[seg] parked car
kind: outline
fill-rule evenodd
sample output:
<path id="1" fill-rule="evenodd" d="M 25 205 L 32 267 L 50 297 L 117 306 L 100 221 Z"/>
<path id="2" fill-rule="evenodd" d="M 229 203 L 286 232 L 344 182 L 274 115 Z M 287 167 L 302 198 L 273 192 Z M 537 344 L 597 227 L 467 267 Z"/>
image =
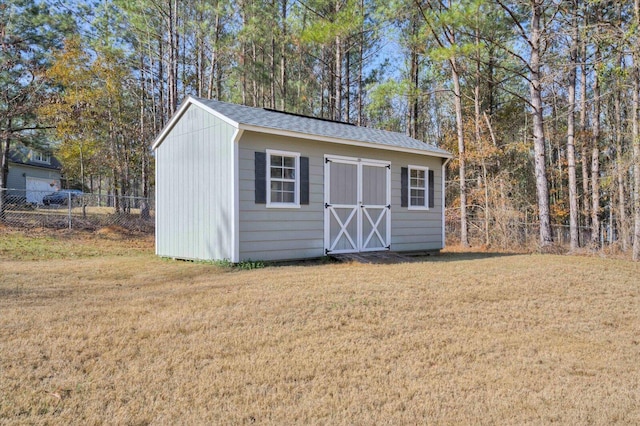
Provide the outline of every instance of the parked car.
<path id="1" fill-rule="evenodd" d="M 72 202 L 75 199 L 79 196 L 83 194 L 83 192 L 79 190 L 73 189 L 63 189 L 50 194 L 45 195 L 43 198 L 43 204 L 48 206 L 49 205 L 66 205 L 71 198 Z"/>

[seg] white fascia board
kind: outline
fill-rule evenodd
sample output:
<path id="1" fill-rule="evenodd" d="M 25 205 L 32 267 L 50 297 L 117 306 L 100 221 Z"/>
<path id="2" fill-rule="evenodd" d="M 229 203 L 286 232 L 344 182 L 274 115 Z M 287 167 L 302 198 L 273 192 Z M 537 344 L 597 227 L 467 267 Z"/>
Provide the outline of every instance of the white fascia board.
<path id="1" fill-rule="evenodd" d="M 444 158 L 452 158 L 452 155 L 448 153 L 441 153 L 391 145 L 387 145 L 371 142 L 366 142 L 325 136 L 272 128 L 257 126 L 253 125 L 239 124 L 240 128 L 244 130 L 290 137 L 304 139 L 327 142 L 346 145 L 380 149 L 398 152 L 402 152 L 428 156 Z"/>
<path id="2" fill-rule="evenodd" d="M 229 124 L 237 129 L 239 128 L 239 124 L 209 107 L 198 100 L 190 96 L 188 96 L 183 102 L 178 110 L 166 125 L 152 144 L 152 150 L 157 149 L 167 135 L 181 118 L 187 110 L 190 105 L 196 105 L 218 118 Z"/>

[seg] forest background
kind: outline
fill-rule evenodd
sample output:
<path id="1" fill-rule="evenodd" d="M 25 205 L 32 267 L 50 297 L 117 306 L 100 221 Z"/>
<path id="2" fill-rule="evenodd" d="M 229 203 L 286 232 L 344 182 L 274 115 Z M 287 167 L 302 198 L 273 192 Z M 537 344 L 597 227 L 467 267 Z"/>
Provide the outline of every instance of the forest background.
<path id="1" fill-rule="evenodd" d="M 452 151 L 456 157 L 448 166 L 447 221 L 454 224 L 460 243 L 508 247 L 533 223 L 540 248 L 551 247 L 566 229 L 570 250 L 614 248 L 640 260 L 640 142 L 638 125 L 640 80 L 640 1 L 568 0 L 302 0 L 112 0 L 90 1 L 38 0 L 3 0 L 0 4 L 0 189 L 6 187 L 9 150 L 17 144 L 54 151 L 63 162 L 65 175 L 71 184 L 88 192 L 105 183 L 112 195 L 149 195 L 153 184 L 153 164 L 150 144 L 186 96 L 190 95 L 320 117 L 401 132 Z"/>

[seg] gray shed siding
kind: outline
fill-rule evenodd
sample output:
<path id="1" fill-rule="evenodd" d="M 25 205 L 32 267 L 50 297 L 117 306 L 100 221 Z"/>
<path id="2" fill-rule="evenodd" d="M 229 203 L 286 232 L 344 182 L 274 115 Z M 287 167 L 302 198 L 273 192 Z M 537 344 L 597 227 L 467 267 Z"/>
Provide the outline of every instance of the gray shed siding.
<path id="1" fill-rule="evenodd" d="M 163 256 L 187 259 L 234 259 L 233 233 L 234 225 L 234 145 L 233 140 L 235 128 L 193 104 L 176 123 L 156 151 L 156 254 Z"/>
<path id="2" fill-rule="evenodd" d="M 391 161 L 391 219 L 391 250 L 404 251 L 438 249 L 443 248 L 442 234 L 442 159 L 436 157 L 330 143 L 245 131 L 239 143 L 239 260 L 255 259 L 267 260 L 318 257 L 324 255 L 324 154 L 387 161 Z M 299 208 L 284 209 L 268 208 L 263 204 L 256 204 L 254 198 L 254 152 L 268 149 L 296 152 L 309 158 L 310 170 L 310 203 Z M 409 210 L 401 205 L 400 193 L 401 189 L 401 168 L 409 165 L 425 166 L 434 171 L 435 208 L 427 210 Z"/>

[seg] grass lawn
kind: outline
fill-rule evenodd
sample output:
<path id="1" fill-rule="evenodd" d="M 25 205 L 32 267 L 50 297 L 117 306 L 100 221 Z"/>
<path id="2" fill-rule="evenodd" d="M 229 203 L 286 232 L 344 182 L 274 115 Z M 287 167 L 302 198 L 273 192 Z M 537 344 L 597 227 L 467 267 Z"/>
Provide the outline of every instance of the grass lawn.
<path id="1" fill-rule="evenodd" d="M 234 270 L 214 265 L 156 259 L 151 238 L 121 236 L 113 232 L 92 234 L 0 232 L 0 424 L 178 424 L 505 424 L 640 424 L 640 265 L 623 260 L 552 255 L 508 255 L 475 253 L 447 253 L 415 263 L 390 265 L 326 264 L 269 267 L 255 270 Z"/>

